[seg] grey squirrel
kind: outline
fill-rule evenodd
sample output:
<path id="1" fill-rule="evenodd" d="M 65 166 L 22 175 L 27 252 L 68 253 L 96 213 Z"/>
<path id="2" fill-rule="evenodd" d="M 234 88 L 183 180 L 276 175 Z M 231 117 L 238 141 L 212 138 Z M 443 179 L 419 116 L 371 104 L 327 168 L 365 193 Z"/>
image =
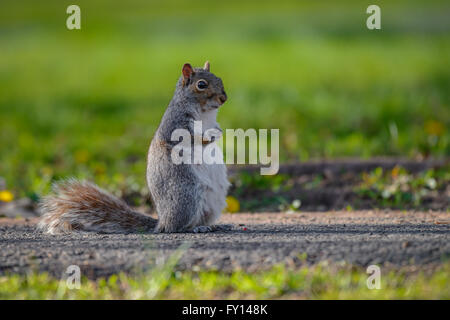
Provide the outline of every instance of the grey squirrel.
<path id="1" fill-rule="evenodd" d="M 216 119 L 218 109 L 227 99 L 221 79 L 210 72 L 210 65 L 207 61 L 203 68 L 194 68 L 186 62 L 182 69 L 182 74 L 177 83 L 174 95 L 165 112 L 150 145 L 147 162 L 147 183 L 158 215 L 158 219 L 136 212 L 123 201 L 89 182 L 70 179 L 53 185 L 53 194 L 44 197 L 40 205 L 42 216 L 37 227 L 46 233 L 55 234 L 73 231 L 88 231 L 106 233 L 152 232 L 207 232 L 215 230 L 230 229 L 230 225 L 214 225 L 226 205 L 226 196 L 229 185 L 225 163 L 205 164 L 175 164 L 171 158 L 171 151 L 177 142 L 171 139 L 173 131 L 177 129 L 185 129 L 194 135 L 194 121 L 202 121 L 202 125 L 205 130 L 213 128 L 220 129 Z M 204 146 L 215 142 L 219 136 L 209 137 L 205 134 L 201 139 Z"/>

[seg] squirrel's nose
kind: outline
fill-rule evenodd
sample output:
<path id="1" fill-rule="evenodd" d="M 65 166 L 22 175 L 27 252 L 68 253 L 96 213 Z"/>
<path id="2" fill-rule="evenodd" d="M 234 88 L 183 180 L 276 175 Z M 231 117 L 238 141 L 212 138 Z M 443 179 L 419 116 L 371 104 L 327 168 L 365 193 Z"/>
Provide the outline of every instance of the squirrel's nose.
<path id="1" fill-rule="evenodd" d="M 220 101 L 222 104 L 226 102 L 227 98 L 227 96 L 225 92 L 223 91 L 221 95 L 218 96 L 220 97 L 218 97 Z"/>

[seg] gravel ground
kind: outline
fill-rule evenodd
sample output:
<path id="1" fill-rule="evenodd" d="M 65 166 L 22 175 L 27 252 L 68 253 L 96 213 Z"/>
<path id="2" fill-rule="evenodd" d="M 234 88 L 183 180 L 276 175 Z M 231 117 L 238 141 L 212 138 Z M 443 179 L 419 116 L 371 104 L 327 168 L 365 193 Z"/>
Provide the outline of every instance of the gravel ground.
<path id="1" fill-rule="evenodd" d="M 110 275 L 119 271 L 138 272 L 163 260 L 172 254 L 185 242 L 190 246 L 184 253 L 177 268 L 181 270 L 190 269 L 216 269 L 227 271 L 242 269 L 249 271 L 264 269 L 281 262 L 291 265 L 314 264 L 326 260 L 332 263 L 343 261 L 362 266 L 373 264 L 393 266 L 414 266 L 422 268 L 436 265 L 450 257 L 450 214 L 442 212 L 358 211 L 354 212 L 332 211 L 320 213 L 316 212 L 287 214 L 283 213 L 229 214 L 223 216 L 221 222 L 234 224 L 234 230 L 202 234 L 126 234 L 114 235 L 82 233 L 59 236 L 45 235 L 35 230 L 35 220 L 0 219 L 0 273 L 22 273 L 32 270 L 47 271 L 59 278 L 69 265 L 79 265 L 84 275 L 94 278 Z M 306 252 L 306 259 L 298 257 Z"/>

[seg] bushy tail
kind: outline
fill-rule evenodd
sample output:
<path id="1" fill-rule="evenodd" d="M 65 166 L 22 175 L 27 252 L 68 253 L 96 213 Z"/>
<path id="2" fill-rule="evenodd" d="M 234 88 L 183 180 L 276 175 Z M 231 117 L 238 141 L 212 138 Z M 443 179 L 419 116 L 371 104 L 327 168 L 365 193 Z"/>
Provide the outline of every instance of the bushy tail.
<path id="1" fill-rule="evenodd" d="M 50 234 L 57 234 L 67 232 L 74 230 L 85 231 L 92 231 L 102 233 L 119 233 L 142 232 L 149 232 L 153 230 L 157 224 L 157 220 L 145 215 L 133 211 L 125 202 L 103 190 L 94 184 L 87 182 L 71 179 L 55 184 L 53 187 L 54 194 L 45 197 L 40 204 L 40 208 L 43 215 L 38 225 L 39 229 Z"/>

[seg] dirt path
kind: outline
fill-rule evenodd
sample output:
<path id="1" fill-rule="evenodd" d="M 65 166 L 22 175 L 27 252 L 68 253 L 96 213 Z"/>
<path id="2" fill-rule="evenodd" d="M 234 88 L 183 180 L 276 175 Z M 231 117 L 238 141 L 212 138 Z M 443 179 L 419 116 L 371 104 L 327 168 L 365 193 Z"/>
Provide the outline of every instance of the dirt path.
<path id="1" fill-rule="evenodd" d="M 59 277 L 69 265 L 75 264 L 80 266 L 84 274 L 92 278 L 109 275 L 119 271 L 141 270 L 154 264 L 158 257 L 167 257 L 184 243 L 190 244 L 179 262 L 178 269 L 192 269 L 203 268 L 229 271 L 241 268 L 250 271 L 266 268 L 281 262 L 291 265 L 312 264 L 328 259 L 331 263 L 343 261 L 362 266 L 373 264 L 401 266 L 414 265 L 422 267 L 436 265 L 450 257 L 450 214 L 441 212 L 359 211 L 354 212 L 332 211 L 320 213 L 269 213 L 223 215 L 222 223 L 233 223 L 235 227 L 233 231 L 204 234 L 154 234 L 144 235 L 136 234 L 120 235 L 76 234 L 60 236 L 50 236 L 35 232 L 35 220 L 0 219 L 0 273 L 11 272 L 25 272 L 31 269 L 47 271 Z"/>

